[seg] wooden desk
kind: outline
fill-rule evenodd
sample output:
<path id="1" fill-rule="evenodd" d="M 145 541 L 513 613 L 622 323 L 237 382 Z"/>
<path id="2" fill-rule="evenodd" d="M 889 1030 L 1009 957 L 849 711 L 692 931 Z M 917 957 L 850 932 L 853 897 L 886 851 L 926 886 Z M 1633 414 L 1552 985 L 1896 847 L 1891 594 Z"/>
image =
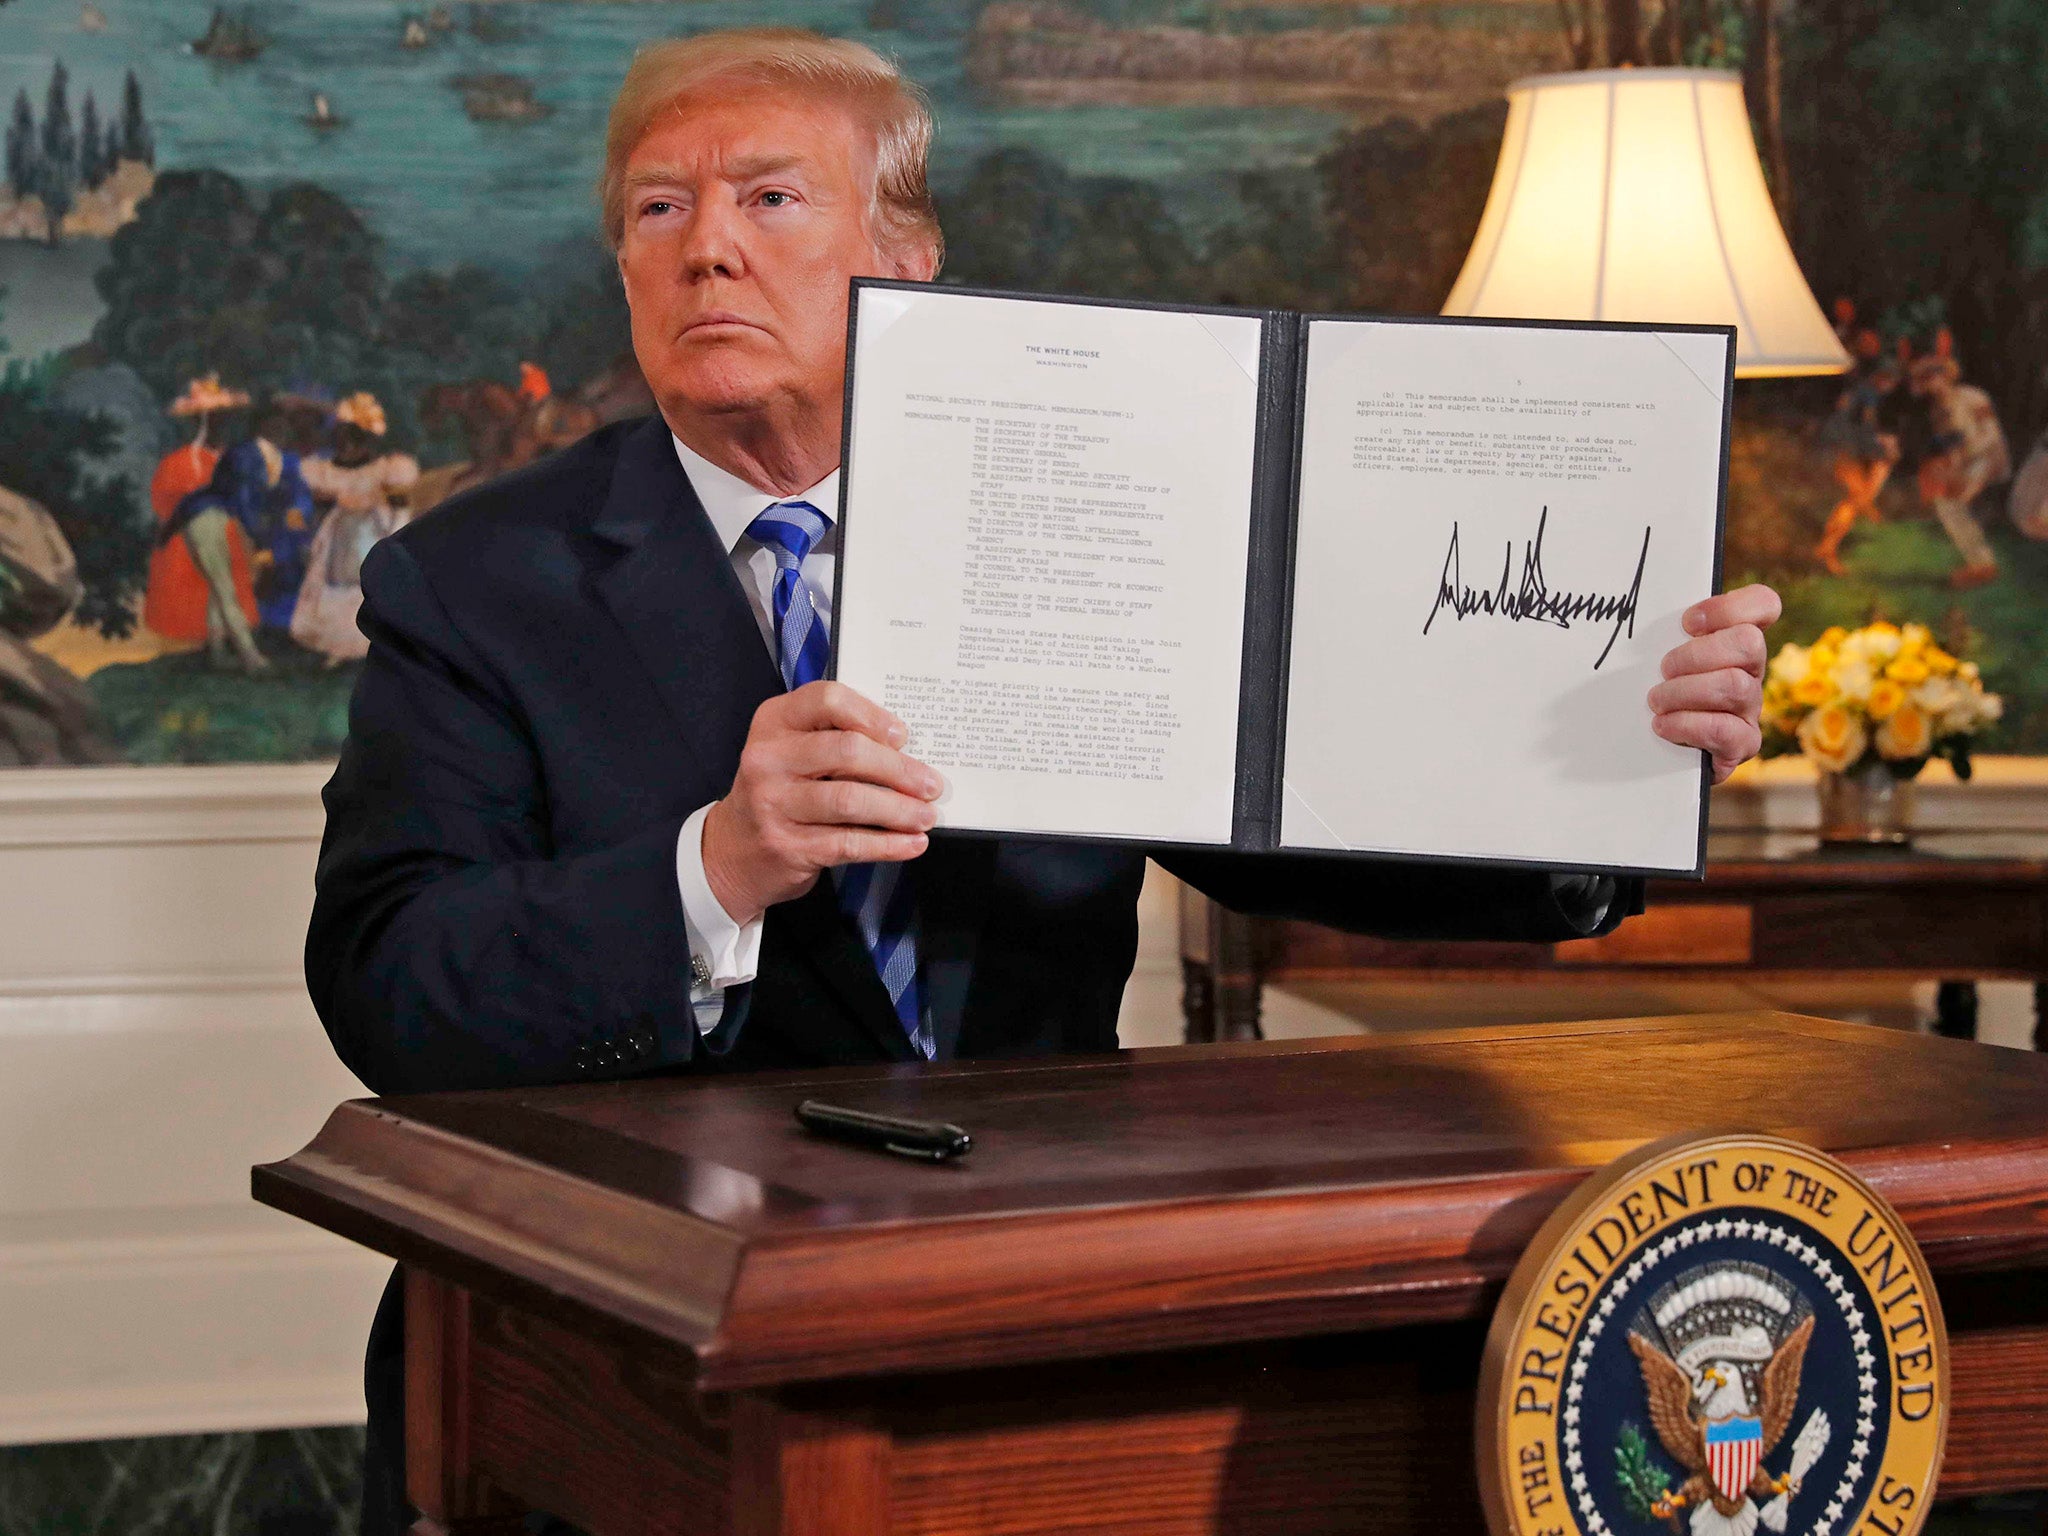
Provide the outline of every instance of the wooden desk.
<path id="1" fill-rule="evenodd" d="M 399 1258 L 409 1269 L 409 1475 L 428 1532 L 490 1529 L 523 1507 L 545 1508 L 600 1536 L 726 1532 L 802 1536 L 1416 1532 L 1478 1532 L 1470 1430 L 1480 1337 L 1499 1284 L 1538 1225 L 1589 1169 L 1658 1134 L 1738 1120 L 1833 1149 L 1900 1209 L 1940 1279 L 1953 1347 L 1946 1497 L 2048 1484 L 2048 1058 L 1781 1014 L 1759 1013 L 1133 1052 L 1112 1057 L 619 1084 L 346 1103 L 296 1157 L 254 1171 L 257 1197 Z M 805 1137 L 788 1118 L 809 1094 L 962 1122 L 978 1140 L 964 1163 L 923 1167 Z"/>
<path id="2" fill-rule="evenodd" d="M 1958 1039 L 1974 1037 L 1979 980 L 2019 980 L 2035 985 L 2037 1049 L 2048 1042 L 2048 847 L 2037 856 L 1986 855 L 1966 837 L 1926 841 L 1958 850 L 1958 857 L 1929 852 L 1853 851 L 1763 855 L 1763 838 L 1711 838 L 1706 881 L 1651 881 L 1646 911 L 1606 938 L 1554 945 L 1399 943 L 1351 935 L 1309 923 L 1251 918 L 1226 910 L 1184 886 L 1179 897 L 1186 1037 L 1191 1043 L 1258 1038 L 1263 986 L 1289 980 L 1491 980 L 1530 983 L 1624 979 L 1681 982 L 1887 976 L 1937 980 L 1937 1029 Z"/>

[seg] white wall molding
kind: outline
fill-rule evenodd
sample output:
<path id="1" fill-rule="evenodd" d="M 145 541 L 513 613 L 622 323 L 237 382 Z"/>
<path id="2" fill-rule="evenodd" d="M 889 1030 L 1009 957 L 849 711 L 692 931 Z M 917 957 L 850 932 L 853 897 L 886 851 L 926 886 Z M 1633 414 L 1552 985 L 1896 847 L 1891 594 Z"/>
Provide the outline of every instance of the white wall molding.
<path id="1" fill-rule="evenodd" d="M 0 854 L 12 849 L 318 841 L 325 820 L 318 793 L 334 770 L 331 762 L 310 764 L 29 769 L 0 770 Z"/>
<path id="2" fill-rule="evenodd" d="M 0 1446 L 269 1429 L 317 1428 L 361 1423 L 364 1419 L 362 1378 L 359 1366 L 316 1377 L 304 1374 L 228 1384 L 183 1379 L 155 1385 L 98 1386 L 77 1391 L 0 1392 Z"/>
<path id="3" fill-rule="evenodd" d="M 71 1284 L 91 1281 L 113 1271 L 168 1274 L 199 1268 L 247 1268 L 279 1261 L 332 1257 L 339 1242 L 333 1235 L 250 1202 L 245 1204 L 62 1214 L 61 1218 L 14 1218 L 0 1223 L 0 1274 L 10 1283 L 33 1281 Z"/>
<path id="4" fill-rule="evenodd" d="M 252 1206 L 104 1214 L 68 1235 L 61 1220 L 0 1226 L 0 1319 L 34 1318 L 36 1329 L 0 1328 L 0 1444 L 361 1422 L 363 1414 L 360 1360 L 372 1306 L 390 1266 L 382 1260 L 327 1234 Z M 332 1340 L 330 1348 L 308 1349 L 309 1335 Z"/>
<path id="5" fill-rule="evenodd" d="M 254 1204 L 247 1195 L 249 1165 L 286 1156 L 311 1137 L 335 1102 L 364 1091 L 336 1061 L 305 994 L 300 960 L 323 814 L 318 795 L 332 765 L 0 770 L 0 1443 L 343 1423 L 361 1420 L 360 1361 L 369 1318 L 389 1265 L 371 1253 Z"/>
<path id="6" fill-rule="evenodd" d="M 1915 829 L 1932 834 L 2048 831 L 2048 757 L 1989 756 L 1975 759 L 1971 781 L 1960 782 L 1946 762 L 1931 762 L 1915 782 Z M 1748 763 L 1711 795 L 1711 825 L 1718 831 L 1813 832 L 1818 827 L 1817 770 L 1801 756 Z"/>
<path id="7" fill-rule="evenodd" d="M 209 995 L 260 993 L 300 994 L 305 984 L 302 968 L 258 968 L 242 972 L 166 972 L 53 974 L 0 978 L 0 1001 L 17 998 L 59 998 Z M 0 1029 L 33 1027 L 25 1021 L 0 1015 Z"/>

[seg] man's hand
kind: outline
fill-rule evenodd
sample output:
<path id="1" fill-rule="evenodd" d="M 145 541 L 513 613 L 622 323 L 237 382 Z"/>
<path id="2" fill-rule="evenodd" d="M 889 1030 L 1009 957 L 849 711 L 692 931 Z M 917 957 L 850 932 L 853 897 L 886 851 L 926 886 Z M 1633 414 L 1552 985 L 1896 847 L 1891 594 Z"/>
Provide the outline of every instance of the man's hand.
<path id="1" fill-rule="evenodd" d="M 897 717 L 839 682 L 818 681 L 768 700 L 756 711 L 732 788 L 708 813 L 703 824 L 702 863 L 710 890 L 734 922 L 744 925 L 758 918 L 769 906 L 804 895 L 824 869 L 844 864 L 907 861 L 924 853 L 942 783 L 937 773 L 898 750 L 908 733 Z"/>
<path id="2" fill-rule="evenodd" d="M 1670 651 L 1662 661 L 1663 681 L 1648 693 L 1655 732 L 1667 740 L 1711 753 L 1716 785 L 1760 749 L 1761 686 L 1768 658 L 1763 631 L 1780 617 L 1781 601 L 1769 586 L 1755 584 L 1704 600 L 1685 612 L 1681 624 L 1692 638 Z"/>

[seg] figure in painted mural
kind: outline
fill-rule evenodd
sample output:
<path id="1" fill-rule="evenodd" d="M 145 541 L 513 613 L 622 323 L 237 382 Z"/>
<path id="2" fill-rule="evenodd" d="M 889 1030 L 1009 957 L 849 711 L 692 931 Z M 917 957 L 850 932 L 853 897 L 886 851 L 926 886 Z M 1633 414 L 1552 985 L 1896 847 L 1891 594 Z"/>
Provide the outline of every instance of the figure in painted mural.
<path id="1" fill-rule="evenodd" d="M 160 543 L 182 536 L 206 580 L 224 632 L 217 640 L 209 624 L 209 653 L 216 662 L 254 673 L 269 669 L 234 596 L 229 537 L 237 524 L 253 543 L 258 623 L 261 628 L 287 635 L 308 565 L 316 515 L 313 498 L 302 471 L 303 420 L 311 412 L 325 413 L 319 401 L 282 393 L 271 400 L 253 436 L 230 447 L 220 457 L 207 484 L 183 499 L 163 526 Z"/>
<path id="2" fill-rule="evenodd" d="M 420 399 L 420 419 L 431 433 L 458 430 L 468 445 L 468 458 L 424 472 L 413 501 L 417 511 L 424 512 L 448 498 L 529 464 L 543 455 L 581 439 L 607 420 L 583 398 L 557 396 L 546 371 L 532 361 L 523 361 L 517 388 L 493 379 L 474 379 L 463 383 L 434 385 Z M 611 383 L 609 374 L 599 381 Z"/>
<path id="3" fill-rule="evenodd" d="M 519 394 L 523 410 L 513 425 L 509 467 L 521 467 L 537 458 L 578 441 L 600 425 L 596 412 L 581 400 L 557 395 L 547 372 L 531 360 L 521 362 Z"/>
<path id="4" fill-rule="evenodd" d="M 1830 513 L 1815 555 L 1833 576 L 1845 573 L 1838 553 L 1843 540 L 1858 521 L 1882 522 L 1877 500 L 1901 455 L 1898 435 L 1885 429 L 1885 410 L 1903 377 L 1897 365 L 1888 357 L 1877 331 L 1861 327 L 1844 339 L 1856 363 L 1821 436 L 1834 450 L 1830 471 L 1844 493 Z"/>
<path id="5" fill-rule="evenodd" d="M 1984 390 L 1962 382 L 1947 330 L 1938 337 L 1935 351 L 1912 361 L 1907 377 L 1912 396 L 1925 402 L 1932 434 L 1929 453 L 1921 460 L 1917 476 L 1918 493 L 1938 519 L 1966 562 L 1949 577 L 1951 586 L 1960 590 L 1982 585 L 1998 575 L 1998 562 L 1972 506 L 1987 492 L 2012 478 L 2011 454 L 1995 408 Z"/>
<path id="6" fill-rule="evenodd" d="M 208 643 L 216 649 L 231 643 L 226 615 L 229 608 L 239 613 L 245 634 L 257 621 L 249 542 L 239 524 L 229 523 L 224 534 L 229 574 L 224 607 L 195 559 L 189 537 L 160 541 L 151 554 L 143 616 L 144 625 L 164 639 L 177 644 Z M 148 488 L 152 510 L 160 525 L 167 522 L 185 498 L 210 483 L 221 453 L 209 440 L 216 418 L 248 407 L 251 398 L 245 391 L 225 387 L 215 372 L 190 381 L 168 410 L 170 417 L 195 421 L 194 438 L 164 455 L 157 465 Z"/>
<path id="7" fill-rule="evenodd" d="M 2015 528 L 2027 538 L 2038 541 L 2048 540 L 2048 430 L 2044 430 L 2035 440 L 2013 481 L 2008 500 L 2008 514 Z"/>
<path id="8" fill-rule="evenodd" d="M 312 543 L 320 512 L 303 472 L 307 461 L 328 454 L 327 437 L 336 404 L 332 392 L 298 381 L 273 397 L 257 434 L 278 456 L 279 469 L 267 491 L 254 497 L 247 523 L 258 546 L 256 588 L 261 629 L 281 638 L 289 636 L 299 592 L 310 564 Z"/>
<path id="9" fill-rule="evenodd" d="M 290 627 L 294 641 L 324 656 L 330 666 L 364 658 L 369 644 L 355 624 L 361 601 L 360 572 L 364 556 L 377 541 L 403 526 L 411 517 L 409 498 L 422 473 L 413 455 L 388 449 L 386 414 L 380 402 L 368 392 L 353 393 L 339 403 L 334 417 L 332 458 L 306 457 L 300 468 L 316 499 L 333 504 L 315 532 Z"/>

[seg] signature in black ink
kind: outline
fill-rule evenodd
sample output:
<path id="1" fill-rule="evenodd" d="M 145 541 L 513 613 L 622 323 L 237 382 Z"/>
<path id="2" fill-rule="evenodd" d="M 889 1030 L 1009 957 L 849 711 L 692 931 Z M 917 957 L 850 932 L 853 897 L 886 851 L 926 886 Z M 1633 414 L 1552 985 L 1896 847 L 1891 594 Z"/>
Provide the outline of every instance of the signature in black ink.
<path id="1" fill-rule="evenodd" d="M 1435 601 L 1422 631 L 1427 634 L 1439 613 L 1447 608 L 1461 621 L 1475 614 L 1499 616 L 1514 622 L 1531 621 L 1569 629 L 1575 620 L 1593 624 L 1612 622 L 1613 628 L 1592 669 L 1598 671 L 1625 630 L 1632 639 L 1651 532 L 1646 526 L 1633 582 L 1623 594 L 1552 592 L 1546 584 L 1543 571 L 1543 544 L 1548 508 L 1543 509 L 1534 539 L 1524 544 L 1519 585 L 1510 586 L 1515 551 L 1512 539 L 1506 547 L 1498 586 L 1483 590 L 1462 584 L 1458 525 L 1454 525 Z"/>

